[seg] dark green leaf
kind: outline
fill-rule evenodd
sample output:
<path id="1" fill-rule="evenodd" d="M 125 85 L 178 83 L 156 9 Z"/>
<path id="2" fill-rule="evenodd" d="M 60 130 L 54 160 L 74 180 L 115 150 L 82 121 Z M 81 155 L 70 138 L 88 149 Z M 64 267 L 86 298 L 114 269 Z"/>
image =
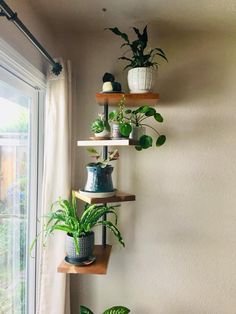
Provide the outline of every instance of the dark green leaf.
<path id="1" fill-rule="evenodd" d="M 132 113 L 132 110 L 128 109 L 127 110 L 126 108 L 125 113 L 128 114 Z"/>
<path id="2" fill-rule="evenodd" d="M 156 112 L 157 111 L 153 108 L 149 108 L 145 113 L 146 116 L 154 116 Z"/>
<path id="3" fill-rule="evenodd" d="M 119 130 L 122 135 L 126 137 L 128 137 L 132 130 L 132 128 L 130 124 L 128 123 L 121 123 L 119 127 Z"/>
<path id="4" fill-rule="evenodd" d="M 121 60 L 132 61 L 131 59 L 123 56 L 121 57 L 119 57 L 118 60 Z"/>
<path id="5" fill-rule="evenodd" d="M 112 28 L 105 28 L 108 29 L 114 33 L 115 34 L 122 37 L 125 41 L 129 42 L 129 39 L 127 34 L 123 33 L 116 27 Z"/>
<path id="6" fill-rule="evenodd" d="M 141 151 L 142 149 L 142 147 L 140 145 L 136 145 L 135 148 L 137 151 Z"/>
<path id="7" fill-rule="evenodd" d="M 163 122 L 163 117 L 161 116 L 162 115 L 156 112 L 154 115 L 155 120 L 159 122 Z"/>
<path id="8" fill-rule="evenodd" d="M 142 135 L 139 140 L 139 145 L 144 149 L 146 149 L 152 146 L 152 144 L 153 140 L 152 140 L 151 136 L 147 135 Z"/>
<path id="9" fill-rule="evenodd" d="M 160 146 L 164 144 L 166 140 L 166 136 L 164 135 L 160 135 L 157 140 L 156 142 L 156 146 Z"/>
<path id="10" fill-rule="evenodd" d="M 80 314 L 93 314 L 93 312 L 91 310 L 84 306 L 80 306 Z"/>

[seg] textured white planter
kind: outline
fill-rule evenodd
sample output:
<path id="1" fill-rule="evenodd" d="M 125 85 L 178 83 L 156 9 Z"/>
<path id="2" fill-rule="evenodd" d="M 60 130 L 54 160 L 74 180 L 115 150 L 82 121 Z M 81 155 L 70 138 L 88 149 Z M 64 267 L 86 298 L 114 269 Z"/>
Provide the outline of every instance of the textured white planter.
<path id="1" fill-rule="evenodd" d="M 151 91 L 153 87 L 155 79 L 156 73 L 155 69 L 148 67 L 149 68 L 141 67 L 137 67 L 139 68 L 134 68 L 129 70 L 128 73 L 128 85 L 131 93 L 147 93 Z"/>
<path id="2" fill-rule="evenodd" d="M 110 138 L 110 131 L 106 130 L 101 131 L 103 132 L 98 133 L 94 133 L 95 137 L 98 138 Z"/>

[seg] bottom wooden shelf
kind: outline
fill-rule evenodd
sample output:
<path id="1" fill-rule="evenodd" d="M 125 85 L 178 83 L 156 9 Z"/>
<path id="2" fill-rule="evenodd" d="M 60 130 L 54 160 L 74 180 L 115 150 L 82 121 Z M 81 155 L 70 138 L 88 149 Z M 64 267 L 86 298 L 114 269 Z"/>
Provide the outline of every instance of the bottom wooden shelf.
<path id="1" fill-rule="evenodd" d="M 63 273 L 74 274 L 100 274 L 102 275 L 107 273 L 107 269 L 110 255 L 112 246 L 110 245 L 106 245 L 105 247 L 102 245 L 95 245 L 94 250 L 94 255 L 96 256 L 96 260 L 93 264 L 86 266 L 77 266 L 70 264 L 69 264 L 64 261 L 61 262 L 57 269 L 57 272 Z"/>

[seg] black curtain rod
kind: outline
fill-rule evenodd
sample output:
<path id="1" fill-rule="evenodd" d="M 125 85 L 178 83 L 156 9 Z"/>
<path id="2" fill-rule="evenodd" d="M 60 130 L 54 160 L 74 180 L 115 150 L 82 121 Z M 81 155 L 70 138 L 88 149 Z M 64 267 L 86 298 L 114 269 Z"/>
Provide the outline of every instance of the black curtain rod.
<path id="1" fill-rule="evenodd" d="M 62 69 L 62 67 L 60 63 L 54 61 L 52 57 L 49 54 L 39 42 L 17 16 L 17 13 L 13 12 L 9 6 L 8 6 L 4 0 L 0 0 L 0 6 L 1 10 L 0 12 L 0 16 L 5 16 L 8 20 L 13 22 L 17 27 L 31 42 L 39 51 L 48 61 L 53 67 L 52 71 L 55 75 L 59 75 Z"/>

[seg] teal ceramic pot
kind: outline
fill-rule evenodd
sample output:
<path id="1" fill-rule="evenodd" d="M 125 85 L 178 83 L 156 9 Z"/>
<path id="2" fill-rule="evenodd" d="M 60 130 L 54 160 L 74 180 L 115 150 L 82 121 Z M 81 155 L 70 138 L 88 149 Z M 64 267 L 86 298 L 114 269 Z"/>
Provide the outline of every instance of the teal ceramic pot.
<path id="1" fill-rule="evenodd" d="M 104 192 L 112 192 L 114 191 L 112 179 L 112 174 L 113 168 L 110 164 L 105 167 L 101 167 L 101 165 L 97 164 L 90 164 L 86 166 L 87 170 L 87 181 L 85 186 L 84 191 L 89 192 L 93 192 L 97 193 Z"/>

